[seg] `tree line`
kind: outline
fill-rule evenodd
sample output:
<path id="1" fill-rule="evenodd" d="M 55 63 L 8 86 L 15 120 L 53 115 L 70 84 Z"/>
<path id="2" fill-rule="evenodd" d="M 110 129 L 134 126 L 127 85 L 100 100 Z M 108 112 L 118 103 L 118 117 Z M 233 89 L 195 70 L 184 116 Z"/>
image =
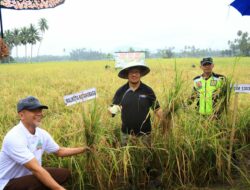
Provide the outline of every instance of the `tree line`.
<path id="1" fill-rule="evenodd" d="M 208 55 L 216 57 L 221 57 L 242 56 L 250 56 L 250 38 L 248 32 L 242 32 L 240 29 L 237 33 L 237 38 L 231 41 L 229 40 L 228 42 L 229 48 L 224 50 L 213 50 L 209 48 L 210 49 L 201 49 L 197 48 L 194 46 L 185 46 L 184 49 L 179 52 L 175 52 L 174 50 L 175 48 L 173 47 L 169 47 L 164 49 L 156 50 L 158 51 L 154 54 L 148 56 L 150 57 L 160 57 L 164 58 L 179 57 L 203 57 Z"/>
<path id="2" fill-rule="evenodd" d="M 74 49 L 69 52 L 69 55 L 58 56 L 48 55 L 39 56 L 39 52 L 44 33 L 49 27 L 46 19 L 43 18 L 38 21 L 38 27 L 31 23 L 29 27 L 23 27 L 19 29 L 16 28 L 12 30 L 6 30 L 4 34 L 4 39 L 11 51 L 14 49 L 16 50 L 15 55 L 16 53 L 15 59 L 10 57 L 8 58 L 7 62 L 25 62 L 30 61 L 34 62 L 45 61 L 55 61 L 72 60 L 76 61 L 83 60 L 92 60 L 113 59 L 113 54 L 109 53 L 104 53 L 102 52 L 84 48 Z M 248 32 L 242 32 L 240 29 L 237 33 L 237 38 L 231 41 L 228 41 L 228 49 L 223 50 L 201 49 L 197 48 L 194 46 L 184 46 L 184 49 L 180 51 L 175 51 L 175 47 L 167 47 L 162 49 L 158 49 L 155 53 L 147 49 L 141 50 L 136 50 L 132 47 L 125 51 L 131 52 L 138 51 L 145 51 L 146 58 L 161 58 L 184 57 L 201 57 L 208 56 L 219 57 L 242 56 L 250 56 L 250 38 Z M 18 55 L 18 47 L 22 45 L 25 47 L 25 57 L 20 58 Z M 37 55 L 33 58 L 33 46 L 39 42 L 40 44 L 37 51 Z M 30 47 L 30 56 L 28 57 L 27 51 L 28 44 Z"/>

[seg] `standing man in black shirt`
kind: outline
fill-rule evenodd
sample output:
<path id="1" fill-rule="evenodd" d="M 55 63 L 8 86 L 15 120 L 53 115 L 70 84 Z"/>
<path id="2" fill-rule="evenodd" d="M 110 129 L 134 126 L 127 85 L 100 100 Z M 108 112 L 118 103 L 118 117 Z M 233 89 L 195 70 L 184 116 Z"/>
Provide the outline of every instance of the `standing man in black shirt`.
<path id="1" fill-rule="evenodd" d="M 141 82 L 141 78 L 150 72 L 150 69 L 146 65 L 142 64 L 130 64 L 121 70 L 118 75 L 121 78 L 126 79 L 129 81 L 117 90 L 113 99 L 112 106 L 110 106 L 109 110 L 112 114 L 114 116 L 119 109 L 121 111 L 122 127 L 122 145 L 126 145 L 129 137 L 142 137 L 142 139 L 146 144 L 150 146 L 151 140 L 150 135 L 151 131 L 150 112 L 150 107 L 161 120 L 162 116 L 162 110 L 156 98 L 154 91 L 150 87 L 145 84 Z"/>

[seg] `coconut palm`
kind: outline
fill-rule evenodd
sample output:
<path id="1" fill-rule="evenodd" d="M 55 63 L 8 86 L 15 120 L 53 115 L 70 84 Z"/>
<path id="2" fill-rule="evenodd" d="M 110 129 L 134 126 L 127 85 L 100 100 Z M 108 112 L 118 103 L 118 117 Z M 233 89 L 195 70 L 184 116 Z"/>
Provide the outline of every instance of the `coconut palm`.
<path id="1" fill-rule="evenodd" d="M 16 49 L 16 56 L 18 59 L 18 47 L 21 43 L 20 38 L 20 30 L 16 28 L 13 30 L 13 43 Z"/>
<path id="2" fill-rule="evenodd" d="M 10 30 L 6 30 L 4 34 L 4 38 L 5 42 L 8 46 L 10 53 L 14 45 L 14 39 L 13 32 Z"/>
<path id="3" fill-rule="evenodd" d="M 27 27 L 22 27 L 20 31 L 20 38 L 21 44 L 25 46 L 25 56 L 27 62 L 27 47 L 29 35 L 29 31 Z"/>
<path id="4" fill-rule="evenodd" d="M 28 38 L 27 40 L 30 45 L 31 43 L 31 49 L 30 60 L 32 59 L 33 47 L 33 45 L 37 44 L 35 43 L 41 41 L 41 36 L 40 38 L 39 33 L 38 31 L 33 24 L 30 24 L 30 27 L 28 29 Z"/>
<path id="5" fill-rule="evenodd" d="M 43 36 L 46 30 L 48 30 L 49 27 L 46 19 L 45 18 L 41 18 L 38 23 L 40 32 L 41 32 L 41 38 L 40 43 L 38 49 L 37 55 L 38 57 L 41 45 L 43 38 Z"/>

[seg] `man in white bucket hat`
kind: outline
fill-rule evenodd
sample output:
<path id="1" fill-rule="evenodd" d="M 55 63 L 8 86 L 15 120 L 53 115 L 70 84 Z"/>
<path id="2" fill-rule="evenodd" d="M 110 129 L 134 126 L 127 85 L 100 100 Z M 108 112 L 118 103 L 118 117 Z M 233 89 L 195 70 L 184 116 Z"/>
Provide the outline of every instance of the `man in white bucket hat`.
<path id="1" fill-rule="evenodd" d="M 108 108 L 113 117 L 119 111 L 121 111 L 122 127 L 122 145 L 126 145 L 128 140 L 131 137 L 142 137 L 143 142 L 150 146 L 151 142 L 150 134 L 151 132 L 151 127 L 150 116 L 149 112 L 151 108 L 159 118 L 162 118 L 162 110 L 156 98 L 154 91 L 150 87 L 145 84 L 141 82 L 141 77 L 147 75 L 150 71 L 149 67 L 144 64 L 136 62 L 131 62 L 125 66 L 118 74 L 120 78 L 129 80 L 128 82 L 119 88 L 114 95 L 112 105 Z"/>

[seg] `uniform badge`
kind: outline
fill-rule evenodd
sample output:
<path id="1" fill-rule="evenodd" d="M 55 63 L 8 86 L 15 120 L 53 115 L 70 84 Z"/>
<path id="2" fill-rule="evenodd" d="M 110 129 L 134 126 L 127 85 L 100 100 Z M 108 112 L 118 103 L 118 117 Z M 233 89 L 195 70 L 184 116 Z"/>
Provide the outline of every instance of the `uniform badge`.
<path id="1" fill-rule="evenodd" d="M 211 86 L 216 86 L 217 82 L 216 80 L 211 80 L 210 85 Z"/>
<path id="2" fill-rule="evenodd" d="M 202 83 L 203 82 L 199 81 L 197 82 L 196 83 L 196 84 L 198 88 L 202 88 Z"/>

